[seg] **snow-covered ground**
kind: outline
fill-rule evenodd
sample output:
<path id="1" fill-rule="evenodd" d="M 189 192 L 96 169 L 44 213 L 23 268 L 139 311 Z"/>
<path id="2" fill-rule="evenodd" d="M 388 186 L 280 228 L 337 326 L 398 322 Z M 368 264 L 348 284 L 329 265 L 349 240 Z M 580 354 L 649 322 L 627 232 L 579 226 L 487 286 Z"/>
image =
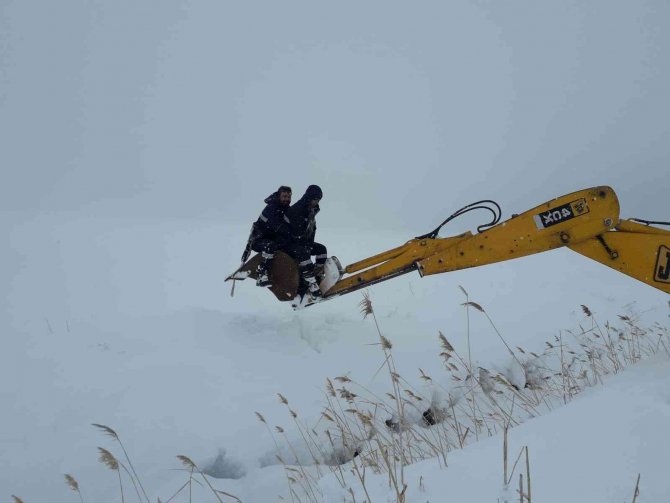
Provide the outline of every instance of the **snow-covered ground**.
<path id="1" fill-rule="evenodd" d="M 388 376 L 377 372 L 383 360 L 374 323 L 359 314 L 360 294 L 352 294 L 297 313 L 248 281 L 238 283 L 234 298 L 223 278 L 236 267 L 249 227 L 211 220 L 139 220 L 92 217 L 77 213 L 42 216 L 4 212 L 0 226 L 9 240 L 0 257 L 2 350 L 0 356 L 0 498 L 16 494 L 26 502 L 78 500 L 62 479 L 66 472 L 78 479 L 85 501 L 119 502 L 118 478 L 97 461 L 99 445 L 122 457 L 117 445 L 90 424 L 99 422 L 114 429 L 120 436 L 151 499 L 167 500 L 189 477 L 175 456 L 185 454 L 203 468 L 219 456 L 219 474 L 231 478 L 211 479 L 216 487 L 251 503 L 288 498 L 283 468 L 274 464 L 274 441 L 254 412 L 262 413 L 271 427 L 284 426 L 288 438 L 297 438 L 285 406 L 276 398 L 280 392 L 308 426 L 318 425 L 325 400 L 323 391 L 326 378 L 347 375 L 374 392 L 387 392 Z M 431 387 L 419 378 L 419 367 L 446 388 L 450 385 L 441 364 L 438 331 L 442 331 L 459 351 L 465 352 L 466 319 L 462 287 L 485 309 L 509 344 L 541 353 L 546 340 L 585 321 L 580 304 L 586 304 L 601 322 L 636 310 L 646 325 L 656 321 L 668 326 L 668 296 L 565 249 L 514 261 L 422 279 L 410 274 L 369 289 L 381 330 L 392 343 L 398 373 L 430 397 Z M 670 495 L 666 470 L 670 448 L 670 360 L 661 354 L 588 390 L 567 405 L 510 431 L 510 451 L 529 446 L 534 498 L 542 502 L 631 500 L 637 474 L 641 473 L 639 502 L 659 502 Z M 407 469 L 408 501 L 496 501 L 502 490 L 502 441 L 500 436 L 476 442 L 449 456 L 447 470 L 428 460 Z M 413 236 L 388 231 L 359 232 L 319 227 L 319 238 L 345 264 L 401 243 Z M 485 368 L 505 368 L 510 357 L 486 318 L 472 311 L 469 319 L 473 360 Z M 367 476 L 373 502 L 393 497 L 383 477 Z M 329 475 L 320 482 L 324 501 L 342 501 L 339 486 Z M 197 486 L 197 501 L 213 501 L 212 494 Z M 135 498 L 131 485 L 126 485 L 126 502 Z"/>

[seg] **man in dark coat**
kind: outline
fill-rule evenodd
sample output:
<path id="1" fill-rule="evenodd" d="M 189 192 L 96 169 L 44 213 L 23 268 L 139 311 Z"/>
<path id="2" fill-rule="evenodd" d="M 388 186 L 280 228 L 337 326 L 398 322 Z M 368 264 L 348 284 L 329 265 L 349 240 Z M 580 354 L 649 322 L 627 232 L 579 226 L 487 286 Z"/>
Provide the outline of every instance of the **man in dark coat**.
<path id="1" fill-rule="evenodd" d="M 278 190 L 265 199 L 266 206 L 253 226 L 249 242 L 250 249 L 261 254 L 262 259 L 257 269 L 257 285 L 263 287 L 271 287 L 271 282 L 268 275 L 270 265 L 276 251 L 283 248 L 289 243 L 290 237 L 289 221 L 284 213 L 289 209 L 292 195 L 291 188 L 286 186 L 281 186 Z"/>
<path id="2" fill-rule="evenodd" d="M 327 258 L 327 250 L 325 246 L 315 241 L 316 225 L 315 216 L 320 210 L 319 203 L 323 195 L 320 187 L 316 185 L 310 185 L 300 200 L 299 200 L 286 211 L 286 216 L 289 221 L 291 240 L 286 246 L 285 251 L 298 261 L 300 276 L 302 294 L 306 289 L 315 297 L 322 295 L 317 281 L 315 272 L 322 271 Z M 316 270 L 311 258 L 312 254 L 316 256 Z"/>

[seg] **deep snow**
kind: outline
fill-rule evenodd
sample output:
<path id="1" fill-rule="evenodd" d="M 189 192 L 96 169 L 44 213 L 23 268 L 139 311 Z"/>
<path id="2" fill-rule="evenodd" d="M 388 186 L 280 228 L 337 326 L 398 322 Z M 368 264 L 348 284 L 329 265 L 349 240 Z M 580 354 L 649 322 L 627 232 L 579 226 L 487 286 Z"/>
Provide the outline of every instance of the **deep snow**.
<path id="1" fill-rule="evenodd" d="M 135 220 L 87 217 L 76 214 L 41 216 L 4 214 L 1 227 L 10 240 L 1 257 L 3 350 L 0 354 L 0 392 L 3 412 L 0 433 L 0 486 L 4 498 L 14 494 L 27 501 L 73 501 L 76 497 L 63 483 L 63 473 L 74 474 L 87 501 L 119 501 L 118 479 L 97 461 L 96 445 L 115 451 L 116 445 L 89 424 L 102 423 L 118 431 L 151 498 L 167 499 L 187 478 L 175 456 L 184 453 L 201 466 L 209 466 L 218 455 L 219 472 L 238 479 L 215 479 L 217 487 L 248 501 L 274 501 L 287 490 L 282 467 L 265 466 L 275 453 L 272 440 L 253 412 L 261 412 L 271 425 L 283 425 L 291 439 L 297 435 L 275 393 L 283 393 L 306 424 L 317 425 L 324 402 L 322 392 L 325 378 L 348 374 L 375 391 L 386 392 L 388 378 L 376 373 L 383 360 L 373 323 L 359 314 L 360 294 L 353 294 L 296 313 L 247 281 L 238 283 L 233 299 L 223 279 L 237 264 L 248 229 L 211 220 Z M 579 304 L 587 304 L 602 322 L 628 310 L 644 311 L 644 321 L 668 323 L 668 296 L 564 249 L 515 261 L 423 279 L 411 274 L 369 289 L 382 332 L 391 340 L 399 373 L 430 395 L 430 390 L 419 378 L 419 367 L 434 377 L 442 375 L 437 332 L 443 331 L 458 350 L 465 351 L 464 289 L 487 311 L 510 344 L 537 351 L 561 329 L 572 329 L 585 318 Z M 662 356 L 590 390 L 563 409 L 525 424 L 510 433 L 513 445 L 529 445 L 535 477 L 533 484 L 539 501 L 621 501 L 631 497 L 637 472 L 642 472 L 642 493 L 638 501 L 658 501 L 670 488 L 662 474 L 669 438 L 667 430 L 670 365 Z M 490 438 L 451 455 L 449 469 L 440 471 L 429 461 L 410 468 L 410 482 L 423 475 L 425 494 L 413 483 L 408 490 L 412 501 L 445 501 L 444 490 L 453 501 L 494 501 L 500 490 L 500 438 Z M 320 228 L 320 239 L 346 264 L 412 238 L 381 231 L 366 234 Z M 470 315 L 473 359 L 484 367 L 506 366 L 508 355 L 485 319 Z M 327 478 L 322 483 L 325 501 L 338 501 L 337 490 Z M 389 493 L 381 479 L 370 485 L 382 502 Z"/>

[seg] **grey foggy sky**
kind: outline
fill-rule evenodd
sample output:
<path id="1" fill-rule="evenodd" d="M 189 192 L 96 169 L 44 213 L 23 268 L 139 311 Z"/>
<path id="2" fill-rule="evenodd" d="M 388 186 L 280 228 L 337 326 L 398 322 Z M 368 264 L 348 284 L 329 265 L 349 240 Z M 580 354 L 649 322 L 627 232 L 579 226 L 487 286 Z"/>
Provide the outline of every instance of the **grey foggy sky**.
<path id="1" fill-rule="evenodd" d="M 611 184 L 620 196 L 622 215 L 668 220 L 670 141 L 670 35 L 667 30 L 670 8 L 668 1 L 566 1 L 376 2 L 73 1 L 0 1 L 0 210 L 78 210 L 115 215 L 185 217 L 209 215 L 231 223 L 252 221 L 262 206 L 262 199 L 280 184 L 291 184 L 297 197 L 309 183 L 318 183 L 325 191 L 319 225 L 408 228 L 426 232 L 454 210 L 479 198 L 493 198 L 502 204 L 505 217 L 567 192 L 598 184 Z"/>

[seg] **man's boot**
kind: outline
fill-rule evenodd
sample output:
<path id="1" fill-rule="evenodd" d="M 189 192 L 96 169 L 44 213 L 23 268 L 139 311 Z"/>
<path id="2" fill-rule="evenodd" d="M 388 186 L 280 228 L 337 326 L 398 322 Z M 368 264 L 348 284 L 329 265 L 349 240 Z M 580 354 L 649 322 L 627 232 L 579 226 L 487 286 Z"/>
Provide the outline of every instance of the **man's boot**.
<path id="1" fill-rule="evenodd" d="M 308 259 L 299 264 L 300 277 L 301 281 L 301 286 L 299 289 L 299 294 L 303 294 L 307 292 L 314 298 L 322 295 L 319 285 L 315 276 L 315 265 Z"/>
<path id="2" fill-rule="evenodd" d="M 271 287 L 272 285 L 269 276 L 269 266 L 271 261 L 274 257 L 274 254 L 262 252 L 262 259 L 257 268 L 257 276 L 256 285 L 260 287 Z"/>
<path id="3" fill-rule="evenodd" d="M 316 279 L 313 274 L 304 278 L 307 283 L 307 288 L 309 293 L 313 298 L 317 298 L 323 296 L 318 283 Z"/>
<path id="4" fill-rule="evenodd" d="M 317 280 L 319 282 L 322 280 L 325 274 L 325 264 L 323 263 L 317 263 L 316 265 L 315 263 L 314 273 Z"/>

